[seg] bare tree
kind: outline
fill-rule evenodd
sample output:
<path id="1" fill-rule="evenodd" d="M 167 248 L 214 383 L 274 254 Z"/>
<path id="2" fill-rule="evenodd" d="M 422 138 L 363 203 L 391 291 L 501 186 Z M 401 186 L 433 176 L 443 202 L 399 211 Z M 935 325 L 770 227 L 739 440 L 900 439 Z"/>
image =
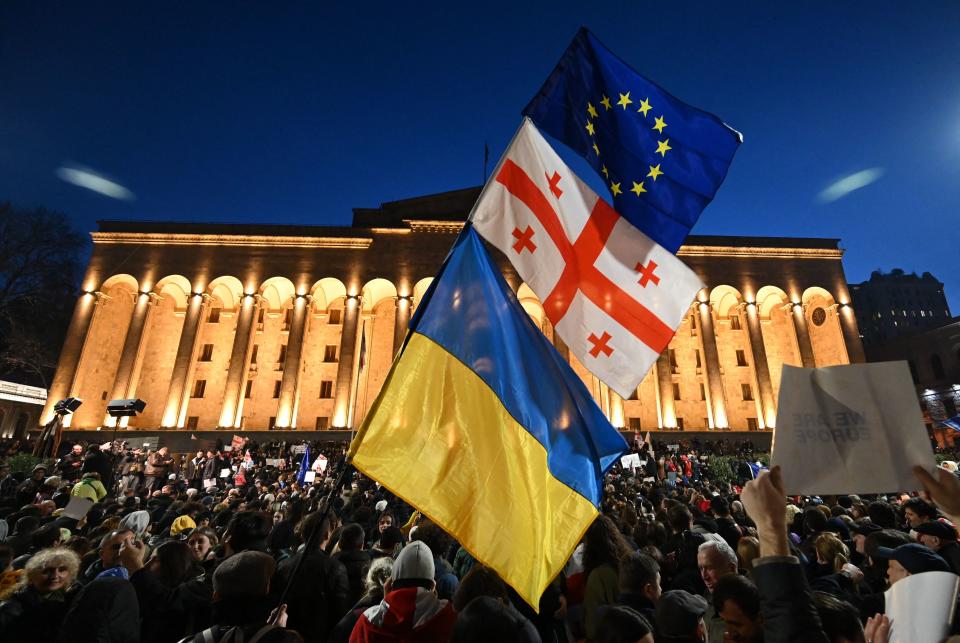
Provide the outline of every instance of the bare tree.
<path id="1" fill-rule="evenodd" d="M 73 230 L 66 215 L 41 208 L 19 209 L 8 203 L 0 203 L 0 373 L 46 388 L 53 371 L 75 301 L 81 266 L 81 255 L 86 246 L 85 237 Z"/>

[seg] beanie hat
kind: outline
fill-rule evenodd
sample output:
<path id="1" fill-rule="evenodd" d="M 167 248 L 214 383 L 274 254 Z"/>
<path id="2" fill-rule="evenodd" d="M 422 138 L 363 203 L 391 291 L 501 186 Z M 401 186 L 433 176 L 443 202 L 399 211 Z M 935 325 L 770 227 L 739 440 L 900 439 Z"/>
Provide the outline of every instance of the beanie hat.
<path id="1" fill-rule="evenodd" d="M 876 558 L 882 559 L 895 560 L 901 564 L 911 575 L 925 572 L 936 571 L 951 572 L 950 567 L 944 559 L 932 550 L 920 544 L 914 543 L 900 545 L 895 548 L 877 547 Z"/>
<path id="2" fill-rule="evenodd" d="M 43 485 L 50 487 L 58 487 L 61 483 L 61 478 L 58 476 L 51 476 L 46 478 Z"/>
<path id="3" fill-rule="evenodd" d="M 387 501 L 385 500 L 379 500 L 375 505 L 375 509 L 377 512 L 381 512 L 385 511 L 388 505 Z"/>
<path id="4" fill-rule="evenodd" d="M 183 515 L 176 518 L 173 522 L 170 528 L 170 535 L 175 536 L 184 531 L 195 529 L 196 525 L 195 521 L 188 515 Z"/>
<path id="5" fill-rule="evenodd" d="M 432 552 L 428 546 L 421 541 L 414 541 L 407 545 L 398 555 L 392 571 L 391 579 L 396 580 L 419 579 L 417 580 L 435 580 L 435 566 Z"/>
<path id="6" fill-rule="evenodd" d="M 119 527 L 132 530 L 138 536 L 142 536 L 146 531 L 150 523 L 150 515 L 148 511 L 144 510 L 139 510 L 130 513 L 121 520 Z"/>
<path id="7" fill-rule="evenodd" d="M 213 584 L 214 592 L 221 598 L 236 596 L 262 596 L 268 594 L 270 581 L 276 566 L 274 559 L 269 555 L 259 551 L 247 550 L 226 558 L 216 569 L 213 575 Z"/>

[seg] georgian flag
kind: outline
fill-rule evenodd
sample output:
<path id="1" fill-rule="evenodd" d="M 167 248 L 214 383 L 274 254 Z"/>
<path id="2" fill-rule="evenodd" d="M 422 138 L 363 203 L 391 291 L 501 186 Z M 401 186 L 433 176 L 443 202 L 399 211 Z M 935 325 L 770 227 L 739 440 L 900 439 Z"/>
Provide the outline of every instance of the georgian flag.
<path id="1" fill-rule="evenodd" d="M 626 220 L 597 195 L 568 168 L 528 118 L 523 123 L 470 216 L 476 230 L 510 259 L 517 271 L 540 300 L 555 330 L 585 367 L 623 397 L 628 399 L 669 342 L 702 285 L 700 278 L 681 261 Z M 643 198 L 625 190 L 619 198 Z"/>

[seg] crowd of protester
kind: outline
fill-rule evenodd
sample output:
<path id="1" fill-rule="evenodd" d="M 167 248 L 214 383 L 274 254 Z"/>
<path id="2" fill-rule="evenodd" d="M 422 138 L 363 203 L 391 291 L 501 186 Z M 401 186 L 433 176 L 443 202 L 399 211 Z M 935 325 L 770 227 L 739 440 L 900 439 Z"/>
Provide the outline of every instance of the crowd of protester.
<path id="1" fill-rule="evenodd" d="M 277 642 L 523 641 L 564 642 L 884 642 L 892 625 L 884 615 L 884 590 L 907 576 L 932 571 L 960 572 L 960 551 L 955 524 L 960 515 L 960 480 L 946 467 L 935 477 L 917 472 L 927 493 L 866 496 L 786 497 L 777 471 L 763 471 L 764 456 L 749 443 L 721 442 L 635 445 L 641 465 L 608 472 L 601 513 L 535 610 L 446 533 L 374 481 L 346 469 L 344 443 L 310 443 L 311 456 L 325 455 L 323 466 L 304 477 L 302 445 L 273 444 L 209 445 L 186 454 L 128 448 L 121 444 L 66 445 L 61 458 L 17 473 L 0 461 L 0 642 L 121 641 L 156 643 L 237 641 L 266 643 Z M 710 459 L 733 455 L 732 476 L 713 476 Z M 93 504 L 80 519 L 65 510 L 75 497 Z"/>

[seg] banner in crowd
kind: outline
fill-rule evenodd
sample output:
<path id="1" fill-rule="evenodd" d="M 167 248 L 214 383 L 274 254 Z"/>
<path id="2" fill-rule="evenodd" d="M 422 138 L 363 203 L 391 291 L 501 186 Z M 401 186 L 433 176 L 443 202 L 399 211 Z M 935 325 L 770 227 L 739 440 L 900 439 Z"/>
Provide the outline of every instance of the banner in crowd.
<path id="1" fill-rule="evenodd" d="M 783 465 L 783 481 L 789 495 L 815 495 L 887 492 L 918 489 L 918 482 L 911 469 L 916 464 L 933 471 L 936 464 L 906 362 L 865 363 L 810 369 L 787 365 L 783 367 L 771 457 L 771 465 Z"/>

